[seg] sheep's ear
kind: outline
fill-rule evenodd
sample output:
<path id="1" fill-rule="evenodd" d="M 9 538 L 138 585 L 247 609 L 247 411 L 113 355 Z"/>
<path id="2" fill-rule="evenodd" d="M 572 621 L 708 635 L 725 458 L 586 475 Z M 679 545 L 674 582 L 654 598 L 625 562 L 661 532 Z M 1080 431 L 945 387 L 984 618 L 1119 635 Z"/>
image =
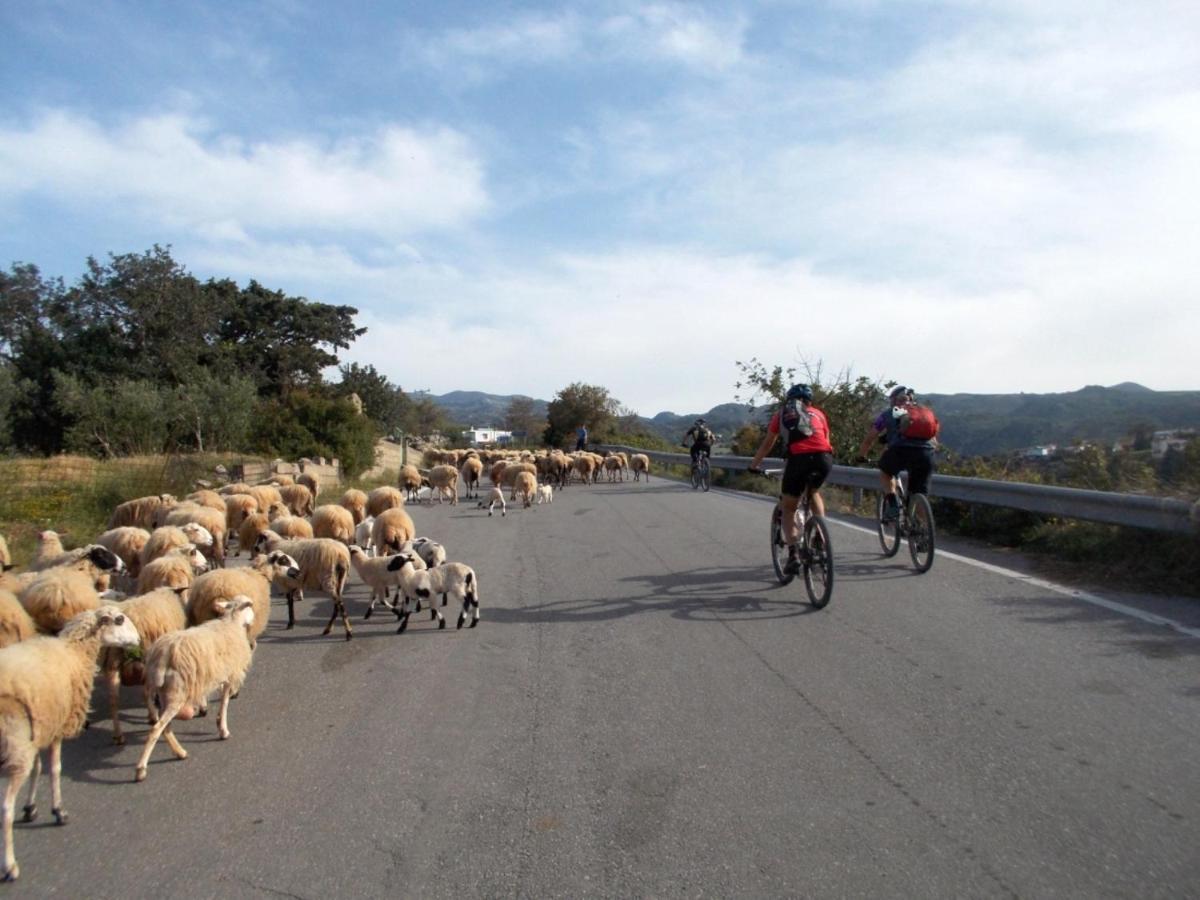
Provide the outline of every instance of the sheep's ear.
<path id="1" fill-rule="evenodd" d="M 189 592 L 189 587 L 185 586 L 183 587 L 177 587 L 172 589 L 176 594 L 181 601 L 186 599 L 186 597 Z"/>

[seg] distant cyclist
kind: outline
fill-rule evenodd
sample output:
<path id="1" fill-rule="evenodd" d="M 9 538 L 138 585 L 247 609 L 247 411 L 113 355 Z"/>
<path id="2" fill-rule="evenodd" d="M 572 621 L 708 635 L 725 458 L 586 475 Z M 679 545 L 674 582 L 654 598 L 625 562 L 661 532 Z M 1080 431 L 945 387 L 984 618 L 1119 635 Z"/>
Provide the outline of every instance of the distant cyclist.
<path id="1" fill-rule="evenodd" d="M 688 446 L 688 437 L 693 438 L 690 451 L 693 471 L 696 468 L 700 454 L 711 455 L 711 448 L 716 436 L 708 427 L 704 418 L 698 418 L 693 425 L 685 434 L 681 446 Z"/>
<path id="2" fill-rule="evenodd" d="M 829 424 L 825 412 L 812 405 L 813 393 L 809 384 L 795 384 L 787 392 L 785 402 L 773 415 L 766 434 L 750 465 L 750 471 L 757 472 L 766 456 L 774 447 L 782 430 L 787 430 L 786 461 L 781 487 L 783 539 L 788 546 L 789 556 L 785 571 L 793 574 L 799 570 L 798 545 L 800 538 L 796 528 L 796 510 L 805 491 L 809 492 L 811 512 L 824 517 L 824 503 L 819 491 L 832 469 L 833 463 Z"/>
<path id="3" fill-rule="evenodd" d="M 919 407 L 915 404 L 912 391 L 904 386 L 897 386 L 888 394 L 889 406 L 879 414 L 873 422 L 859 449 L 859 456 L 865 458 L 872 447 L 881 437 L 885 440 L 886 448 L 879 461 L 881 487 L 884 493 L 883 521 L 893 521 L 900 515 L 896 492 L 896 479 L 900 472 L 907 471 L 909 476 L 909 494 L 927 494 L 929 481 L 934 469 L 934 451 L 938 426 L 937 419 L 927 407 Z"/>

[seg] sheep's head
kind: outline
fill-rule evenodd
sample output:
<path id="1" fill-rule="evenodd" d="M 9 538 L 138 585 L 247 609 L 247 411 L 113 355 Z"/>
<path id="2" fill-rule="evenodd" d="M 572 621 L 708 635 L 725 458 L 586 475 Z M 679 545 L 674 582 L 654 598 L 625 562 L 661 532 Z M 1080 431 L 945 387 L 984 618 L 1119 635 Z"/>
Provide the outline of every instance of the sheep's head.
<path id="1" fill-rule="evenodd" d="M 97 544 L 89 546 L 86 556 L 99 570 L 118 574 L 126 571 L 126 567 L 121 558 L 107 548 Z"/>
<path id="2" fill-rule="evenodd" d="M 105 604 L 95 609 L 80 613 L 68 621 L 60 633 L 60 637 L 68 640 L 97 635 L 101 644 L 108 647 L 133 647 L 139 645 L 140 639 L 136 628 L 118 605 Z"/>
<path id="3" fill-rule="evenodd" d="M 190 522 L 180 527 L 192 543 L 198 546 L 210 547 L 213 543 L 213 537 L 210 531 L 206 528 L 194 522 Z"/>
<path id="4" fill-rule="evenodd" d="M 208 560 L 198 548 L 194 545 L 189 545 L 179 548 L 177 552 L 187 558 L 194 572 L 199 573 L 206 571 L 208 567 Z"/>
<path id="5" fill-rule="evenodd" d="M 301 571 L 298 562 L 291 556 L 280 551 L 275 551 L 267 555 L 267 563 L 275 569 L 278 576 L 294 580 L 301 577 Z"/>
<path id="6" fill-rule="evenodd" d="M 398 572 L 406 565 L 411 566 L 414 571 L 418 569 L 424 569 L 425 565 L 418 555 L 408 553 L 403 553 L 393 556 L 387 567 L 388 572 Z"/>
<path id="7" fill-rule="evenodd" d="M 229 619 L 242 625 L 248 632 L 254 621 L 253 600 L 244 594 L 239 594 L 228 600 L 218 600 L 213 605 L 214 610 L 221 619 Z"/>

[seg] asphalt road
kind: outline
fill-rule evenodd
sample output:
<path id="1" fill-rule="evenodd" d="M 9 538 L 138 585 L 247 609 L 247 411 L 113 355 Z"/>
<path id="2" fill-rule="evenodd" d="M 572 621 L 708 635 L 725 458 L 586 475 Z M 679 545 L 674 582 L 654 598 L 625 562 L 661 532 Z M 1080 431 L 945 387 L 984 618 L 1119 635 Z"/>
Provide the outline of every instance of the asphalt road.
<path id="1" fill-rule="evenodd" d="M 839 521 L 832 527 L 838 578 L 829 608 L 811 612 L 800 584 L 777 586 L 767 556 L 769 501 L 720 491 L 703 494 L 657 479 L 569 488 L 553 504 L 489 518 L 471 504 L 413 509 L 417 526 L 480 574 L 483 619 L 477 629 L 437 631 L 423 614 L 400 636 L 389 613 L 362 622 L 366 591 L 356 580 L 349 594 L 355 640 L 320 636 L 331 603 L 313 594 L 287 632 L 285 606 L 277 599 L 246 687 L 231 708 L 231 740 L 216 740 L 214 717 L 178 725 L 191 758 L 177 762 L 160 742 L 143 785 L 131 781 L 146 727 L 133 689 L 124 696 L 130 745 L 114 748 L 103 720 L 65 748 L 64 791 L 70 826 L 48 825 L 49 785 L 42 783 L 43 821 L 15 829 L 22 881 L 5 889 L 13 896 L 177 897 L 986 896 L 1179 896 L 1200 894 L 1200 639 L 1010 574 L 941 555 L 928 575 L 912 575 L 906 554 L 884 561 L 873 534 Z M 1192 605 L 1158 602 L 1155 610 L 1195 630 L 1200 618 Z"/>

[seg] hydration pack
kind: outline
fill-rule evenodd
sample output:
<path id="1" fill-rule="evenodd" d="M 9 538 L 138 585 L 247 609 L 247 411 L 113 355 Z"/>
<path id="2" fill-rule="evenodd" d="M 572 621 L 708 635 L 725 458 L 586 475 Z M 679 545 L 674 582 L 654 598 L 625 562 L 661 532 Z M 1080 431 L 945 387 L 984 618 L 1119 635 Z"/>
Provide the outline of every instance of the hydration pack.
<path id="1" fill-rule="evenodd" d="M 780 414 L 780 426 L 787 429 L 788 444 L 797 442 L 811 436 L 814 432 L 811 415 L 804 408 L 801 400 L 795 398 L 785 402 Z"/>
<path id="2" fill-rule="evenodd" d="M 935 414 L 930 408 L 912 403 L 906 408 L 905 413 L 900 419 L 899 430 L 904 439 L 923 440 L 930 440 L 936 438 L 940 428 L 940 424 Z"/>

